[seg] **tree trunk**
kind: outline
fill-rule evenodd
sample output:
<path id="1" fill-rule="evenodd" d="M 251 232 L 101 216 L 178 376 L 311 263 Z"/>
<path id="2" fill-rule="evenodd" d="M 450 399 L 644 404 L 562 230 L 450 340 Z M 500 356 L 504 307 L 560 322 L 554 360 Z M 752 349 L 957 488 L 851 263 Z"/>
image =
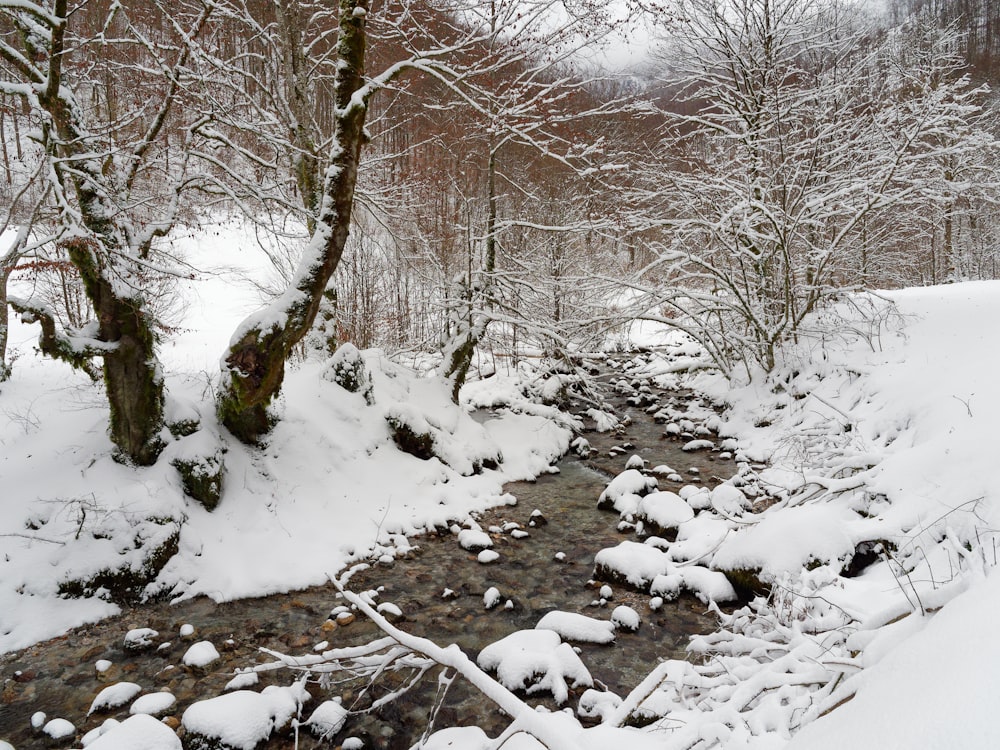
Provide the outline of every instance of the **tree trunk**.
<path id="1" fill-rule="evenodd" d="M 155 353 L 156 338 L 149 317 L 144 311 L 140 299 L 119 296 L 102 272 L 94 242 L 78 239 L 65 243 L 70 259 L 80 271 L 86 293 L 93 305 L 99 324 L 99 340 L 113 345 L 103 354 L 103 371 L 110 411 L 110 437 L 126 459 L 140 465 L 151 465 L 155 462 L 163 446 L 159 435 L 163 425 L 163 384 Z"/>
<path id="2" fill-rule="evenodd" d="M 314 321 L 328 283 L 342 256 L 348 235 L 361 148 L 365 140 L 364 127 L 367 104 L 366 97 L 360 94 L 364 85 L 365 33 L 368 0 L 341 0 L 338 39 L 338 65 L 335 81 L 336 117 L 330 163 L 325 175 L 322 199 L 315 230 L 301 260 L 292 286 L 273 303 L 244 322 L 234 335 L 224 359 L 223 378 L 217 403 L 220 420 L 240 440 L 252 444 L 269 431 L 271 423 L 267 408 L 282 386 L 286 360 L 293 348 L 308 332 Z"/>
<path id="3" fill-rule="evenodd" d="M 11 270 L 9 266 L 3 264 L 0 268 L 0 382 L 7 380 L 10 375 L 10 367 L 7 361 L 7 347 L 9 336 L 9 310 L 7 298 L 7 288 Z"/>

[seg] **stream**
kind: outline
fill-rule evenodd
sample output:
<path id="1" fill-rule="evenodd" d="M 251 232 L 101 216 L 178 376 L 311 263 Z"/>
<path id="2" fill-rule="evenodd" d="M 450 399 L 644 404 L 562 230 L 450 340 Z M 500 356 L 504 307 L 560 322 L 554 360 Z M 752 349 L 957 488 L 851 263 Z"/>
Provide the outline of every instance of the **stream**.
<path id="1" fill-rule="evenodd" d="M 613 645 L 578 644 L 581 657 L 598 684 L 624 697 L 662 659 L 683 659 L 689 635 L 715 630 L 715 620 L 702 603 L 686 595 L 651 612 L 648 597 L 614 585 L 612 599 L 601 603 L 596 582 L 592 581 L 594 556 L 599 550 L 635 536 L 630 530 L 618 531 L 618 514 L 597 511 L 597 497 L 635 453 L 652 465 L 669 464 L 682 476 L 682 482 L 659 478 L 660 488 L 675 490 L 687 482 L 711 488 L 734 473 L 735 464 L 710 451 L 682 452 L 685 437 L 669 436 L 649 415 L 658 405 L 683 410 L 687 394 L 651 389 L 638 398 L 619 393 L 613 403 L 629 424 L 617 431 L 584 433 L 594 452 L 585 459 L 570 453 L 556 464 L 558 472 L 505 487 L 519 502 L 485 512 L 476 518 L 483 530 L 491 530 L 498 561 L 482 565 L 474 554 L 463 549 L 448 530 L 412 539 L 413 551 L 389 565 L 376 563 L 354 574 L 349 583 L 353 591 L 377 591 L 376 603 L 391 602 L 403 613 L 398 627 L 441 644 L 457 643 L 473 660 L 483 647 L 519 629 L 532 628 L 545 613 L 558 609 L 607 620 L 614 606 L 627 603 L 643 620 L 638 632 L 621 632 Z M 47 744 L 29 721 L 36 711 L 71 720 L 80 736 L 110 717 L 126 719 L 129 706 L 86 716 L 93 698 L 101 688 L 118 681 L 136 682 L 147 692 L 169 690 L 178 700 L 163 719 L 176 729 L 184 709 L 194 701 L 221 694 L 236 669 L 274 660 L 260 648 L 296 655 L 312 653 L 324 642 L 331 648 L 372 641 L 381 633 L 361 615 L 349 624 L 334 624 L 330 611 L 342 602 L 332 584 L 282 595 L 220 603 L 201 598 L 175 604 L 153 603 L 126 609 L 117 616 L 17 652 L 0 655 L 0 737 L 22 750 Z M 368 749 L 408 750 L 425 730 L 437 686 L 432 671 L 408 695 L 376 711 L 354 714 L 332 743 L 304 733 L 296 740 L 291 730 L 276 733 L 262 749 L 334 747 L 346 736 L 360 737 Z M 494 736 L 507 721 L 483 696 L 456 680 L 436 717 L 435 728 L 475 723 Z M 371 703 L 363 680 L 354 679 L 323 686 L 311 682 L 312 702 L 305 707 L 303 719 L 322 701 L 339 694 L 346 708 L 363 708 Z M 181 659 L 192 641 L 211 640 L 221 657 L 203 670 L 182 666 Z M 141 626 L 159 631 L 155 649 L 136 653 L 123 650 L 123 634 Z M 297 676 L 285 669 L 262 673 L 261 684 L 289 685 Z M 484 608 L 483 594 L 494 586 L 511 607 Z M 496 533 L 517 523 L 524 534 Z M 99 659 L 113 664 L 101 674 L 94 666 Z M 183 624 L 194 625 L 193 635 L 179 635 Z M 566 705 L 574 709 L 580 692 L 575 690 Z M 555 704 L 531 695 L 531 703 Z M 537 508 L 546 522 L 531 515 Z M 375 685 L 372 694 L 389 689 Z"/>

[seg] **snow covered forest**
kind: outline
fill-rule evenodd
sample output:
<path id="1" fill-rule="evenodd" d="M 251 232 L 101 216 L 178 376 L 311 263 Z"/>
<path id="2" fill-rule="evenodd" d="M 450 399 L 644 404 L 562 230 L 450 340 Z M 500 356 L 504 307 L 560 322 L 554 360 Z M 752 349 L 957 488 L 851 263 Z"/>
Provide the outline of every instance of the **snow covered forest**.
<path id="1" fill-rule="evenodd" d="M 619 741 L 656 749 L 997 746 L 988 700 L 1000 685 L 991 671 L 1000 493 L 989 449 L 1000 403 L 991 375 L 1000 351 L 1000 145 L 995 86 L 1000 74 L 999 0 L 389 0 L 49 0 L 0 0 L 0 750 L 51 745 L 95 748 L 602 748 Z M 220 606 L 330 611 L 300 633 L 255 621 L 257 638 L 241 637 Z M 671 621 L 688 622 L 679 655 L 665 642 Z M 439 621 L 469 623 L 447 644 Z M 453 697 L 457 681 L 490 708 Z"/>

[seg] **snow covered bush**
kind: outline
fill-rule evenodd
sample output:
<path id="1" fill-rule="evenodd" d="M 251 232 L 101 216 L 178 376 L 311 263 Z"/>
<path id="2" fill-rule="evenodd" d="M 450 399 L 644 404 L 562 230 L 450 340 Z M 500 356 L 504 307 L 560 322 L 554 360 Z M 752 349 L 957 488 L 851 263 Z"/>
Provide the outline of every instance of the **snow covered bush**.
<path id="1" fill-rule="evenodd" d="M 371 377 L 367 369 L 361 352 L 352 344 L 348 342 L 341 345 L 330 358 L 323 373 L 324 378 L 336 383 L 351 393 L 358 393 L 363 396 L 367 405 L 373 405 L 375 401 Z"/>

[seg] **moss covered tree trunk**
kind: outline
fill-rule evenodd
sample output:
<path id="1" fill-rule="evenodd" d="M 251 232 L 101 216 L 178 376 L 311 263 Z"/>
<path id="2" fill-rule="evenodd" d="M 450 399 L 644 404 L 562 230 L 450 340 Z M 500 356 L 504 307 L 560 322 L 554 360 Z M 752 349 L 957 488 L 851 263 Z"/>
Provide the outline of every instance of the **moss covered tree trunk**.
<path id="1" fill-rule="evenodd" d="M 151 318 L 144 310 L 141 298 L 122 295 L 108 279 L 102 267 L 99 249 L 96 243 L 83 240 L 73 240 L 65 243 L 71 260 L 80 271 L 85 290 L 95 310 L 99 325 L 97 340 L 110 344 L 103 353 L 103 373 L 110 410 L 109 432 L 111 439 L 125 458 L 139 465 L 150 465 L 155 462 L 162 447 L 160 433 L 163 426 L 163 383 L 155 352 L 156 340 Z"/>
<path id="2" fill-rule="evenodd" d="M 224 357 L 223 378 L 217 403 L 220 420 L 237 438 L 248 443 L 257 442 L 271 427 L 268 407 L 281 388 L 287 359 L 293 348 L 307 334 L 315 319 L 328 283 L 342 256 L 348 235 L 361 149 L 365 139 L 364 128 L 367 105 L 364 73 L 368 0 L 341 0 L 338 42 L 338 64 L 335 81 L 336 118 L 329 166 L 326 171 L 316 226 L 290 287 L 273 303 L 245 321 L 236 332 Z"/>

